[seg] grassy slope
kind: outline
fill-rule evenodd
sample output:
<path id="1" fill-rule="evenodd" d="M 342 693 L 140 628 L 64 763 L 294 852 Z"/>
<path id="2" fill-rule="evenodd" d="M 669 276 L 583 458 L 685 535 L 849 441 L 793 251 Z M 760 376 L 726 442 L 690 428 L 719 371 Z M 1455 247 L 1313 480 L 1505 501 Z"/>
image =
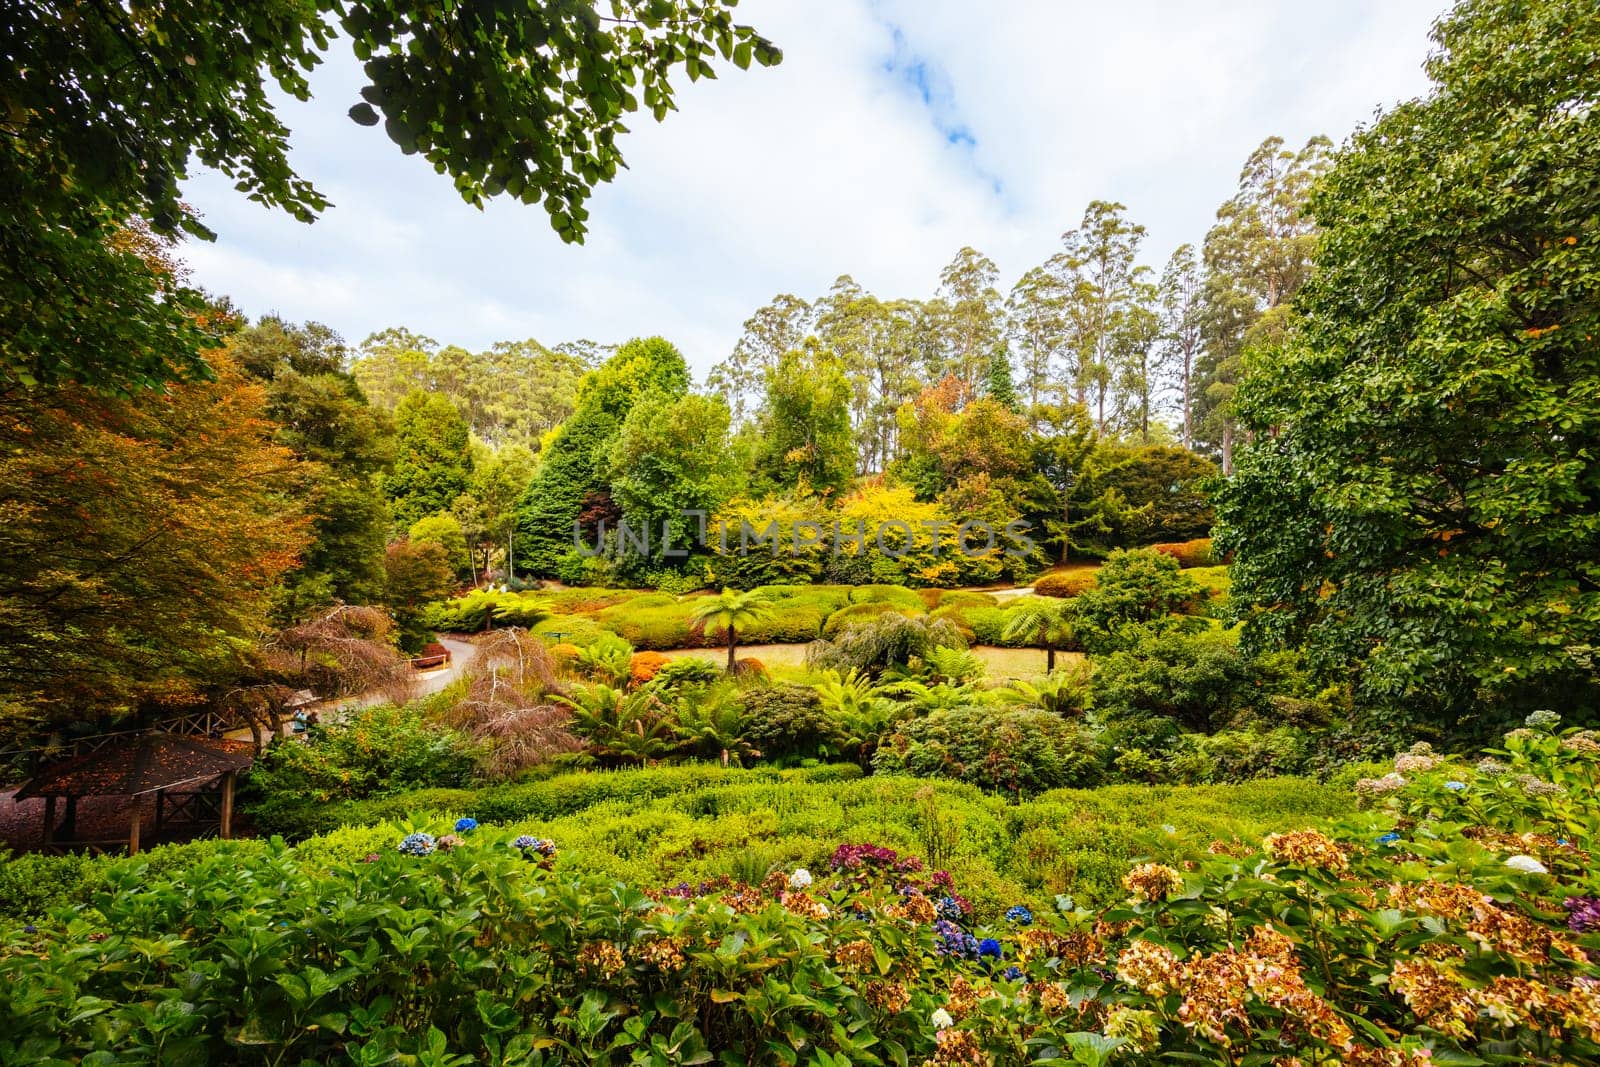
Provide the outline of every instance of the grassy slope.
<path id="1" fill-rule="evenodd" d="M 671 791 L 661 791 L 658 770 L 570 775 L 537 783 L 541 816 L 498 820 L 523 832 L 554 839 L 562 850 L 557 869 L 609 875 L 646 888 L 724 876 L 753 882 L 774 868 L 821 867 L 838 843 L 867 841 L 927 857 L 955 874 L 987 917 L 1019 901 L 1047 907 L 1056 893 L 1070 893 L 1091 904 L 1120 896 L 1119 879 L 1136 857 L 1178 862 L 1205 849 L 1213 839 L 1257 840 L 1268 832 L 1307 826 L 1346 812 L 1354 805 L 1349 791 L 1338 786 L 1291 778 L 1205 787 L 1119 786 L 1096 790 L 1057 790 L 1018 804 L 946 781 L 877 777 L 825 781 L 799 774 L 678 767 Z M 386 814 L 409 813 L 420 828 L 443 833 L 458 815 L 513 814 L 518 805 L 505 801 L 512 788 L 490 805 L 469 791 L 390 798 L 381 805 Z M 337 830 L 299 846 L 312 854 L 347 860 L 392 847 L 401 833 L 398 822 Z M 568 802 L 580 794 L 594 801 L 580 807 Z"/>

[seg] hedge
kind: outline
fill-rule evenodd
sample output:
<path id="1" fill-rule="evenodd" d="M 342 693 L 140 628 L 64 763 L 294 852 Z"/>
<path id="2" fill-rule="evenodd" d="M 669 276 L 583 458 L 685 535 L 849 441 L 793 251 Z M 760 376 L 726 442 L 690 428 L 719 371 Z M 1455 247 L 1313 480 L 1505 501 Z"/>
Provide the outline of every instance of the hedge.
<path id="1" fill-rule="evenodd" d="M 1182 568 L 1213 566 L 1221 561 L 1214 558 L 1211 538 L 1200 538 L 1183 542 L 1167 543 L 1160 543 L 1149 546 L 1151 550 L 1170 556 L 1178 561 Z"/>
<path id="2" fill-rule="evenodd" d="M 1076 596 L 1097 584 L 1097 571 L 1088 567 L 1072 570 L 1046 573 L 1034 582 L 1033 588 L 1035 595 L 1064 598 Z"/>

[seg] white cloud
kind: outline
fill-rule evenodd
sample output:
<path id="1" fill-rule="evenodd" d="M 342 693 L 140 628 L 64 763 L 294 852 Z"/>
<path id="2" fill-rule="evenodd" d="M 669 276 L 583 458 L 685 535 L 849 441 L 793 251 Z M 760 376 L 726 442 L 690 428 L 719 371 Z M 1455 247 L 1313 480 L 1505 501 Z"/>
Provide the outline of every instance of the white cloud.
<path id="1" fill-rule="evenodd" d="M 230 294 L 248 311 L 322 320 L 354 339 L 397 323 L 472 348 L 506 338 L 618 340 L 655 332 L 675 340 L 701 372 L 727 353 L 748 313 L 779 291 L 818 296 L 843 272 L 885 296 L 927 296 L 953 252 L 968 243 L 997 259 L 1006 285 L 1048 255 L 1091 198 L 1120 199 L 1150 231 L 1146 259 L 1158 264 L 1177 243 L 1200 240 L 1250 149 L 1272 132 L 1297 143 L 1320 131 L 1339 139 L 1381 105 L 1422 92 L 1426 29 L 1444 0 L 1350 0 L 1318 9 L 1259 0 L 1013 3 L 986 5 L 926 0 L 747 1 L 737 11 L 785 48 L 784 64 L 680 87 L 679 112 L 660 125 L 641 117 L 623 144 L 630 168 L 594 197 L 587 245 L 563 246 L 538 209 L 503 202 L 472 210 L 424 162 L 401 156 L 378 130 L 355 127 L 344 115 L 360 82 L 353 62 L 337 56 L 315 77 L 313 103 L 285 105 L 297 164 L 337 205 L 311 227 L 247 203 L 217 176 L 198 176 L 185 190 L 221 238 L 187 252 L 200 284 Z"/>

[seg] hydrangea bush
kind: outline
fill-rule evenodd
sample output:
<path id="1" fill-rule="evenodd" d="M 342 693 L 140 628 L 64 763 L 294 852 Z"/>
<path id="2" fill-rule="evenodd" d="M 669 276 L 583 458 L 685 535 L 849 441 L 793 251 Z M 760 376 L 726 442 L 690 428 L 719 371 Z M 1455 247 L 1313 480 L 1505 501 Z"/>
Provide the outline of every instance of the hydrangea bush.
<path id="1" fill-rule="evenodd" d="M 877 844 L 842 844 L 825 870 L 776 869 L 757 886 L 721 879 L 646 893 L 603 879 L 569 879 L 553 871 L 554 842 L 476 827 L 407 827 L 405 839 L 364 862 L 316 869 L 282 846 L 244 857 L 221 857 L 165 879 L 128 864 L 89 908 L 57 911 L 49 922 L 0 932 L 0 1062 L 656 1064 L 1150 1064 L 1172 1062 L 1266 1065 L 1578 1064 L 1600 1061 L 1600 881 L 1589 873 L 1600 807 L 1594 796 L 1600 736 L 1558 729 L 1546 716 L 1475 765 L 1416 748 L 1397 760 L 1398 787 L 1366 788 L 1370 807 L 1332 832 L 1299 829 L 1253 842 L 1219 841 L 1185 861 L 1136 863 L 1124 873 L 1125 901 L 1096 913 L 1061 898 L 1053 913 L 1013 905 L 991 926 L 978 923 L 950 876 Z"/>

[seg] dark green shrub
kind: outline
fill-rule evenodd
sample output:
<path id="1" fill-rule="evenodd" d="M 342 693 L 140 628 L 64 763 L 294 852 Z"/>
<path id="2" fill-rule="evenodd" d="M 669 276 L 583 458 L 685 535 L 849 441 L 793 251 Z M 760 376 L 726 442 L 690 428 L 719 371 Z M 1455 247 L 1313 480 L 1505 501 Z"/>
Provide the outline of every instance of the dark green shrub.
<path id="1" fill-rule="evenodd" d="M 1136 628 L 1127 639 L 1130 646 L 1099 659 L 1092 681 L 1091 698 L 1095 712 L 1113 734 L 1146 747 L 1161 736 L 1180 731 L 1210 733 L 1220 729 L 1242 715 L 1261 711 L 1267 698 L 1251 662 L 1240 650 L 1235 636 L 1216 631 L 1189 634 Z M 1158 725 L 1164 719 L 1170 726 Z"/>
<path id="2" fill-rule="evenodd" d="M 1190 610 L 1203 599 L 1202 589 L 1182 572 L 1176 561 L 1168 556 L 1146 550 L 1132 551 L 1119 550 L 1112 553 L 1098 572 L 1095 586 L 1075 596 L 1073 606 L 1076 636 L 1086 652 L 1098 654 L 1124 647 L 1129 641 L 1123 632 L 1128 628 L 1153 623 L 1176 613 Z"/>
<path id="3" fill-rule="evenodd" d="M 38 920 L 62 906 L 80 907 L 88 903 L 94 894 L 102 890 L 111 874 L 129 867 L 145 871 L 148 878 L 181 876 L 185 871 L 218 855 L 238 860 L 266 854 L 271 846 L 265 841 L 247 839 L 223 840 L 211 838 L 177 844 L 159 845 L 130 858 L 118 855 L 89 856 L 80 854 L 48 855 L 32 853 L 13 856 L 0 849 L 0 918 L 28 921 Z"/>
<path id="4" fill-rule="evenodd" d="M 839 752 L 841 740 L 837 724 L 823 709 L 815 690 L 809 686 L 779 685 L 751 689 L 744 694 L 743 701 L 747 717 L 742 738 L 757 751 L 761 759 L 780 764 L 821 757 Z"/>
<path id="5" fill-rule="evenodd" d="M 952 778 L 989 790 L 1015 794 L 1030 794 L 1061 787 L 1093 785 L 1101 776 L 1103 758 L 1097 742 L 1087 730 L 1056 715 L 1035 709 L 998 710 L 984 706 L 937 712 L 902 724 L 881 742 L 873 761 L 876 773 Z"/>
<path id="6" fill-rule="evenodd" d="M 670 692 L 688 686 L 712 685 L 722 679 L 723 671 L 713 663 L 693 655 L 685 655 L 670 660 L 655 671 L 652 679 L 660 689 Z"/>
<path id="7" fill-rule="evenodd" d="M 86 899 L 90 887 L 99 883 L 105 861 L 82 855 L 72 854 L 57 856 L 37 854 L 14 855 L 0 849 L 0 916 L 18 921 L 37 919 L 52 909 Z"/>

